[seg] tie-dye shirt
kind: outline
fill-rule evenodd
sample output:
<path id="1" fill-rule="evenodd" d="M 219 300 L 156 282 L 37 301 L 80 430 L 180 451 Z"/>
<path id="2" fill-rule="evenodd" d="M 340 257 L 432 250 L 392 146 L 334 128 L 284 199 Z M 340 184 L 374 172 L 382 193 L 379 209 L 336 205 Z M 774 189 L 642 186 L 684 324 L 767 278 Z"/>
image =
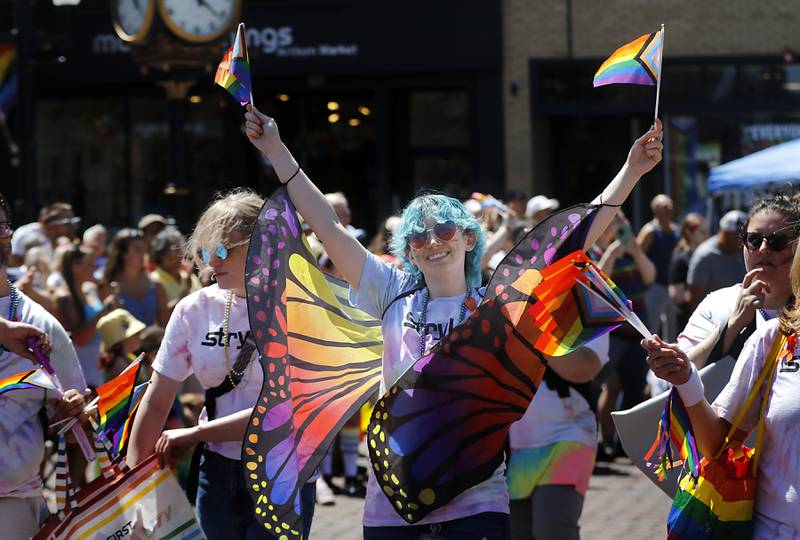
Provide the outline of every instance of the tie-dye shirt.
<path id="1" fill-rule="evenodd" d="M 42 482 L 39 471 L 44 454 L 43 427 L 38 415 L 47 398 L 55 397 L 54 393 L 39 389 L 26 389 L 7 392 L 0 396 L 0 497 L 33 497 L 41 494 Z M 86 390 L 86 383 L 75 350 L 64 328 L 51 314 L 20 292 L 20 302 L 17 313 L 17 320 L 36 326 L 48 334 L 52 347 L 50 361 L 65 389 Z M 34 367 L 30 361 L 6 350 L 0 356 L 0 379 L 22 372 L 30 370 Z M 7 318 L 10 305 L 10 296 L 0 297 L 0 315 Z"/>
<path id="2" fill-rule="evenodd" d="M 361 277 L 358 291 L 351 290 L 350 300 L 353 305 L 378 318 L 383 315 L 382 328 L 384 342 L 383 363 L 383 375 L 380 388 L 381 395 L 409 368 L 420 355 L 419 334 L 416 327 L 421 312 L 425 294 L 424 289 L 403 297 L 391 303 L 400 293 L 415 288 L 416 283 L 412 275 L 402 271 L 370 254 L 365 262 Z M 508 495 L 504 475 L 505 466 L 501 465 L 489 479 L 463 492 L 447 505 L 432 512 L 417 524 L 445 522 L 486 512 L 509 513 Z M 458 325 L 464 294 L 458 296 L 433 298 L 428 302 L 426 351 Z M 370 466 L 364 515 L 364 525 L 368 527 L 401 526 L 408 525 L 393 508 L 376 481 Z M 479 303 L 481 299 L 480 293 L 473 291 L 473 298 Z M 466 310 L 465 319 L 472 312 Z"/>

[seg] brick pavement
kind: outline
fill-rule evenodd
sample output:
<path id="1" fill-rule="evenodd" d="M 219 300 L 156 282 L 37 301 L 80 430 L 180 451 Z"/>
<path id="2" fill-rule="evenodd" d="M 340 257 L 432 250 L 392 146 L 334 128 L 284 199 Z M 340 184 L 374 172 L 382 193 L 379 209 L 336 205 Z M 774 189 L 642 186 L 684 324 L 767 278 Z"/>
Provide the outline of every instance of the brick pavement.
<path id="1" fill-rule="evenodd" d="M 586 540 L 656 540 L 665 538 L 665 525 L 670 503 L 668 498 L 636 469 L 629 461 L 621 459 L 612 464 L 601 464 L 591 480 L 581 521 L 581 539 Z M 335 506 L 316 506 L 312 530 L 312 540 L 357 540 L 362 538 L 361 527 L 363 500 L 337 496 Z"/>

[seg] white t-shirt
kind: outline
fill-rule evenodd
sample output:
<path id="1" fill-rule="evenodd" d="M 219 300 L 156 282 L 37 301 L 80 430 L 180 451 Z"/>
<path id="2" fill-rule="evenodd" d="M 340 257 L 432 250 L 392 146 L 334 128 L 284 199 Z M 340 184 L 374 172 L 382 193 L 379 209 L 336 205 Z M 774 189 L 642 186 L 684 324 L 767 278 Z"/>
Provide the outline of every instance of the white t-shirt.
<path id="1" fill-rule="evenodd" d="M 176 381 L 183 381 L 193 373 L 204 389 L 213 388 L 221 384 L 236 360 L 239 351 L 250 333 L 246 299 L 234 296 L 230 311 L 228 361 L 227 366 L 224 354 L 224 328 L 226 293 L 215 284 L 190 294 L 177 304 L 165 330 L 165 335 L 152 367 L 160 374 Z M 235 388 L 216 399 L 216 419 L 254 406 L 261 391 L 263 375 L 259 361 L 255 357 L 246 369 L 241 381 Z M 206 443 L 206 448 L 230 459 L 241 460 L 241 441 Z M 208 422 L 206 408 L 200 414 L 200 425 Z"/>
<path id="2" fill-rule="evenodd" d="M 382 366 L 383 370 L 380 390 L 383 395 L 419 357 L 419 335 L 416 329 L 416 324 L 421 312 L 424 296 L 424 289 L 388 305 L 402 292 L 415 288 L 415 281 L 411 274 L 401 271 L 371 254 L 366 259 L 358 291 L 351 290 L 350 303 L 378 319 L 389 305 L 382 320 L 384 346 Z M 485 512 L 509 513 L 509 498 L 504 476 L 505 465 L 501 465 L 489 479 L 463 492 L 447 505 L 432 512 L 416 524 L 434 523 L 454 520 Z M 427 315 L 427 350 L 458 324 L 464 295 L 429 299 Z M 370 466 L 364 515 L 364 525 L 369 527 L 396 526 L 408 525 L 393 508 L 376 481 Z M 472 292 L 477 303 L 481 299 L 478 294 Z M 466 311 L 465 318 L 472 312 Z"/>
<path id="3" fill-rule="evenodd" d="M 38 222 L 32 222 L 15 229 L 11 239 L 12 254 L 22 257 L 26 252 L 25 245 L 34 240 L 38 241 L 41 246 L 48 252 L 50 258 L 52 258 L 53 250 L 51 242 L 44 233 L 42 225 Z"/>
<path id="4" fill-rule="evenodd" d="M 543 380 L 539 386 L 532 402 L 521 419 L 511 425 L 509 436 L 512 449 L 527 448 L 536 448 L 559 442 L 578 442 L 594 448 L 597 440 L 597 420 L 588 403 L 574 388 L 569 387 L 569 396 L 565 398 L 559 397 L 556 389 L 550 389 Z M 604 366 L 609 360 L 609 335 L 604 335 L 584 345 L 596 354 Z"/>
<path id="5" fill-rule="evenodd" d="M 783 359 L 778 367 L 766 413 L 764 445 L 760 457 L 755 500 L 755 508 L 762 522 L 772 520 L 794 529 L 795 534 L 800 534 L 800 495 L 800 400 L 800 347 L 796 347 L 792 359 Z M 714 402 L 713 407 L 726 421 L 733 422 L 763 367 L 770 349 L 779 330 L 778 319 L 768 322 L 754 332 L 744 345 L 729 382 Z M 747 432 L 755 428 L 763 397 L 759 397 L 749 410 L 741 428 Z M 760 527 L 756 519 L 756 528 Z"/>
<path id="6" fill-rule="evenodd" d="M 43 427 L 37 415 L 48 397 L 56 397 L 52 392 L 36 389 L 10 391 L 0 396 L 0 497 L 35 497 L 41 493 L 42 484 L 39 468 L 44 455 Z M 86 383 L 76 353 L 66 332 L 59 322 L 43 308 L 20 292 L 20 303 L 17 314 L 17 320 L 36 326 L 48 334 L 52 347 L 50 362 L 66 390 L 73 389 L 85 391 Z M 33 369 L 33 364 L 27 359 L 6 351 L 0 355 L 0 379 Z M 0 317 L 8 317 L 10 305 L 10 295 L 0 298 Z"/>
<path id="7" fill-rule="evenodd" d="M 686 326 L 676 340 L 682 350 L 687 351 L 700 343 L 723 324 L 727 322 L 733 312 L 742 284 L 736 284 L 709 293 L 701 302 L 692 314 Z M 757 310 L 756 315 L 756 329 L 761 328 L 765 322 L 775 317 L 777 310 Z"/>

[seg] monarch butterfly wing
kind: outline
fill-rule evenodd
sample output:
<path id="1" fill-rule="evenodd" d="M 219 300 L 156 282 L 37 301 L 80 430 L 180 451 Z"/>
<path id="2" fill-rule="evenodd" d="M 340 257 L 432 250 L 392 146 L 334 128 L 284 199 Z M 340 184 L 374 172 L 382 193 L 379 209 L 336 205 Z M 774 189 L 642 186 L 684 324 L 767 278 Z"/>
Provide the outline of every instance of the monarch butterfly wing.
<path id="1" fill-rule="evenodd" d="M 345 304 L 346 284 L 323 274 L 310 253 L 294 210 L 284 187 L 266 201 L 252 233 L 247 259 L 246 282 L 250 323 L 260 354 L 264 382 L 245 435 L 242 457 L 246 484 L 250 488 L 257 518 L 269 532 L 277 537 L 298 538 L 302 535 L 300 489 L 313 473 L 333 438 L 341 427 L 379 388 L 382 344 L 379 322 Z"/>
<path id="2" fill-rule="evenodd" d="M 531 289 L 543 282 L 541 269 L 582 246 L 594 215 L 592 206 L 585 205 L 570 208 L 549 217 L 521 240 L 498 267 L 486 291 L 486 299 L 470 317 L 439 342 L 430 353 L 418 360 L 378 402 L 373 411 L 368 431 L 370 459 L 377 482 L 399 515 L 409 523 L 416 523 L 434 510 L 447 504 L 467 489 L 489 479 L 502 462 L 508 428 L 526 412 L 544 373 L 545 364 L 539 351 L 551 335 L 539 328 L 533 318 L 536 301 Z"/>

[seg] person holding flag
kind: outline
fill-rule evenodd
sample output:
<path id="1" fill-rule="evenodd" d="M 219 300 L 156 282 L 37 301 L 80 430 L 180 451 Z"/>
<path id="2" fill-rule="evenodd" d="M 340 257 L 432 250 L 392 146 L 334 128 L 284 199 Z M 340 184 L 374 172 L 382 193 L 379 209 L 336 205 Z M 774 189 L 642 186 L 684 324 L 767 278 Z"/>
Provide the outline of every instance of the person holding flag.
<path id="1" fill-rule="evenodd" d="M 48 398 L 52 398 L 52 406 L 48 408 L 57 416 L 80 416 L 84 408 L 86 384 L 81 367 L 66 331 L 51 314 L 14 287 L 7 278 L 7 269 L 11 252 L 11 223 L 10 208 L 4 197 L 0 193 L 0 314 L 4 319 L 0 327 L 6 336 L 0 349 L 0 379 L 31 370 L 30 353 L 25 354 L 18 341 L 23 333 L 27 339 L 38 337 L 41 343 L 41 331 L 48 335 L 51 345 L 50 364 L 66 391 L 62 393 L 36 388 L 27 388 L 4 393 L 0 398 L 0 519 L 4 523 L 3 538 L 11 540 L 31 538 L 39 528 L 39 519 L 43 501 L 40 465 L 44 456 L 44 427 L 42 414 Z M 77 456 L 74 444 L 69 444 L 70 457 Z M 27 326 L 21 327 L 18 322 L 42 329 L 38 333 Z M 72 470 L 83 471 L 78 466 Z"/>

